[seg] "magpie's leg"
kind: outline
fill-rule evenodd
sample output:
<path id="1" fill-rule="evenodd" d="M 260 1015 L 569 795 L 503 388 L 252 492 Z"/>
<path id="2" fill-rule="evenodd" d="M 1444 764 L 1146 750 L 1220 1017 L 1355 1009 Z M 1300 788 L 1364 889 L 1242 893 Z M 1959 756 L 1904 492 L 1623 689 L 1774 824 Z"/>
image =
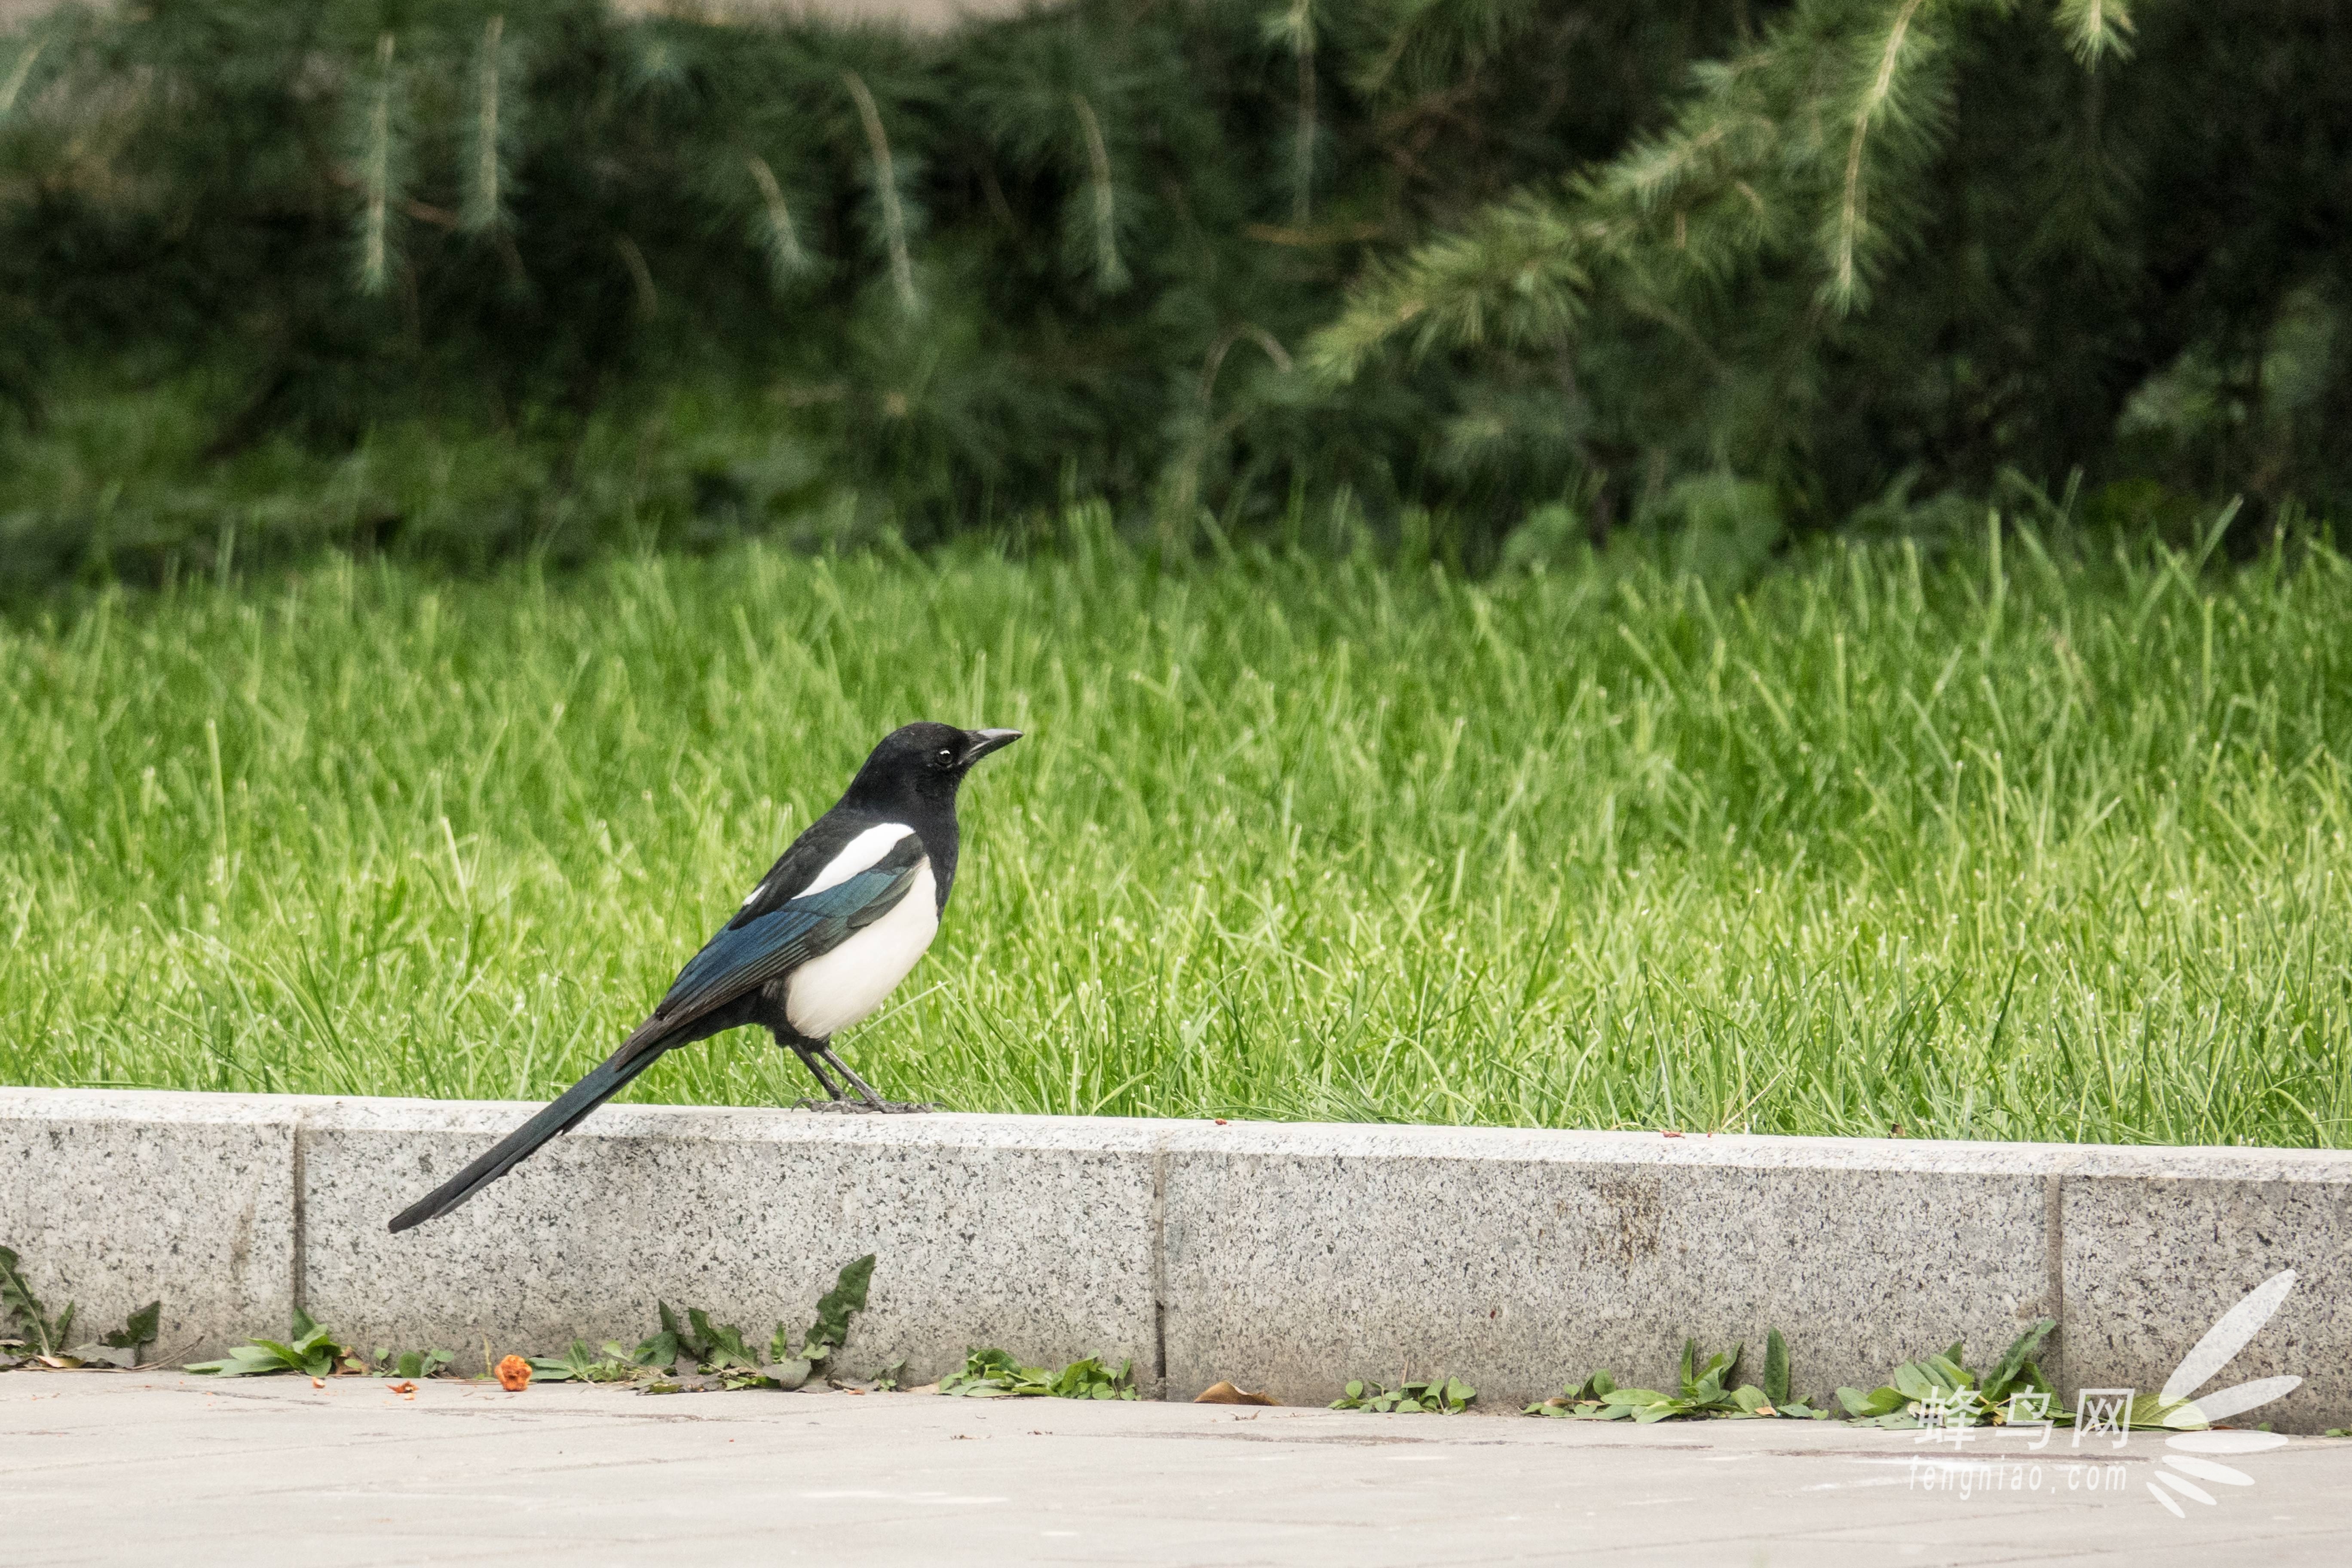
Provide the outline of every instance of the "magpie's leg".
<path id="1" fill-rule="evenodd" d="M 793 1048 L 833 1101 L 842 1101 L 845 1097 L 842 1089 L 826 1074 L 811 1047 L 796 1045 Z"/>
<path id="2" fill-rule="evenodd" d="M 797 1038 L 772 1024 L 769 1028 L 778 1046 L 793 1053 L 812 1074 L 831 1101 L 841 1101 L 845 1098 L 839 1086 L 829 1078 L 813 1053 L 818 1047 Z"/>
<path id="3" fill-rule="evenodd" d="M 859 1092 L 868 1106 L 877 1110 L 884 1109 L 886 1104 L 868 1084 L 837 1057 L 827 1041 L 816 1044 L 814 1050 Z"/>

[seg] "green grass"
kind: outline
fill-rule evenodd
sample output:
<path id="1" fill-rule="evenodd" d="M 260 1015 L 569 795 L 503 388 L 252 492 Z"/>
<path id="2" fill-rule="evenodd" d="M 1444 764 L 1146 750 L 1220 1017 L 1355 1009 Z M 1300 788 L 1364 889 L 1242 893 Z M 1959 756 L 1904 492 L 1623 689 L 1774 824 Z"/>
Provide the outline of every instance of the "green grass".
<path id="1" fill-rule="evenodd" d="M 545 1098 L 604 1053 L 887 726 L 919 716 L 1029 731 L 967 786 L 962 875 L 934 955 L 845 1051 L 887 1089 L 968 1109 L 2003 1138 L 2343 1145 L 2352 1134 L 2352 564 L 2323 545 L 2205 573 L 2165 552 L 2055 565 L 2025 534 L 1936 563 L 1904 547 L 1827 549 L 1733 595 L 1619 562 L 1471 583 L 1433 571 L 1270 555 L 1163 574 L 1082 514 L 1053 559 L 803 557 L 761 548 L 451 583 L 349 561 L 250 584 L 101 595 L 0 623 L 0 1079 L 31 1084 Z M 643 1100 L 777 1103 L 807 1090 L 765 1038 L 740 1033 L 672 1056 L 635 1090 Z"/>

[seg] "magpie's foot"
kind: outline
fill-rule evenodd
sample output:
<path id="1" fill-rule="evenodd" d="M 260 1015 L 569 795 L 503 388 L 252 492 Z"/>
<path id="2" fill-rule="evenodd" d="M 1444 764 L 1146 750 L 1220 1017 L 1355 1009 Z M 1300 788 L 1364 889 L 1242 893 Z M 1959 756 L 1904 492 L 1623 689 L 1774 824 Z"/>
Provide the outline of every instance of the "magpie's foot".
<path id="1" fill-rule="evenodd" d="M 803 1100 L 795 1102 L 794 1108 L 816 1111 L 846 1114 L 913 1114 L 935 1112 L 941 1109 L 938 1105 L 927 1102 L 896 1102 L 878 1100 L 871 1103 L 855 1100 L 843 1099 L 827 1100 Z"/>

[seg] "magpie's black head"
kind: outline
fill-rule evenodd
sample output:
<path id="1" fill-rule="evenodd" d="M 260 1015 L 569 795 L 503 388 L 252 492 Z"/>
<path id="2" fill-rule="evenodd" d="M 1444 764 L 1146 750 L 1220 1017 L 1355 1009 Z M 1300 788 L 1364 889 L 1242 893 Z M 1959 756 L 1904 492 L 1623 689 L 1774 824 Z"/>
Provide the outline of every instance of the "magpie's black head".
<path id="1" fill-rule="evenodd" d="M 845 797 L 880 807 L 909 802 L 951 803 L 966 772 L 979 760 L 1021 738 L 1021 731 L 1008 729 L 962 730 L 933 721 L 905 725 L 884 739 L 868 756 Z"/>

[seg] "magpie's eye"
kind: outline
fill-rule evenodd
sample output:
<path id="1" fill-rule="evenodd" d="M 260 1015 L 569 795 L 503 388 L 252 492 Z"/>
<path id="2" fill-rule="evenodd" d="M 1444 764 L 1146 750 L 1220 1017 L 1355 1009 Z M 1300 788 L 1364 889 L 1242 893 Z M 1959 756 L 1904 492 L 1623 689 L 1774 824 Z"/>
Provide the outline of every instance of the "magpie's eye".
<path id="1" fill-rule="evenodd" d="M 953 752 L 951 748 L 941 748 L 937 754 L 939 761 L 944 763 L 953 762 Z"/>

